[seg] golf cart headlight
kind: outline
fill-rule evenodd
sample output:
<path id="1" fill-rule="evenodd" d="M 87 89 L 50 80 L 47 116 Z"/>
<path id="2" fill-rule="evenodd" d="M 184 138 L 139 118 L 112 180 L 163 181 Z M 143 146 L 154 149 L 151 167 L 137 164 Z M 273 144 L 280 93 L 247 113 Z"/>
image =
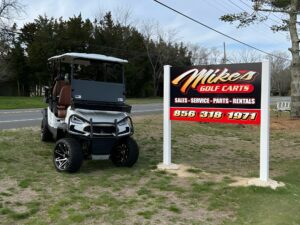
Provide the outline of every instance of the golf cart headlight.
<path id="1" fill-rule="evenodd" d="M 118 123 L 119 126 L 123 126 L 128 124 L 128 118 L 124 119 L 119 122 Z"/>
<path id="2" fill-rule="evenodd" d="M 72 116 L 74 117 L 71 117 L 71 123 L 76 124 L 82 124 L 85 122 L 83 121 L 77 117 L 76 116 Z"/>

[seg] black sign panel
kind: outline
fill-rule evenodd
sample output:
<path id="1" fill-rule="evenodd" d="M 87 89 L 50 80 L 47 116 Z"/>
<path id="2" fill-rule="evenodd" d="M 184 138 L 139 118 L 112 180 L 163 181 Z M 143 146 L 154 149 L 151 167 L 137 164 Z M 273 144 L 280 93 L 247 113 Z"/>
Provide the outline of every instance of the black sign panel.
<path id="1" fill-rule="evenodd" d="M 249 113 L 257 112 L 254 117 L 254 113 L 252 118 L 256 117 L 250 121 L 250 116 L 246 116 L 242 115 L 249 123 L 258 124 L 260 120 L 261 96 L 261 83 L 262 63 L 245 63 L 241 64 L 208 65 L 185 67 L 171 67 L 171 94 L 170 98 L 171 112 L 179 108 L 198 108 L 196 114 L 201 109 L 221 109 L 217 111 L 222 113 L 222 118 L 218 118 L 220 122 L 224 121 L 238 123 L 243 123 L 240 121 L 234 121 L 232 114 L 227 114 L 241 111 L 243 114 L 247 108 Z M 181 116 L 174 116 L 174 112 L 171 116 L 171 119 L 184 120 Z M 237 117 L 241 117 L 239 113 Z"/>

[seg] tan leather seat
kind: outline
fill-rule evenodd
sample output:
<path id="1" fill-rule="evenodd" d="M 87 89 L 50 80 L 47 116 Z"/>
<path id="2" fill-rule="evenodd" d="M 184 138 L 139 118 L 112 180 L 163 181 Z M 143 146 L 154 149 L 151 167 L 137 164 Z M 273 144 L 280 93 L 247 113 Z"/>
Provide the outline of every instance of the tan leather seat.
<path id="1" fill-rule="evenodd" d="M 71 85 L 67 85 L 63 86 L 60 92 L 58 102 L 57 109 L 59 119 L 60 118 L 64 118 L 66 115 L 67 109 L 71 104 Z"/>
<path id="2" fill-rule="evenodd" d="M 53 88 L 52 95 L 54 97 L 60 96 L 59 95 L 60 93 L 62 88 L 64 88 L 62 87 L 66 85 L 65 84 L 64 80 L 60 80 L 56 81 L 56 82 Z"/>

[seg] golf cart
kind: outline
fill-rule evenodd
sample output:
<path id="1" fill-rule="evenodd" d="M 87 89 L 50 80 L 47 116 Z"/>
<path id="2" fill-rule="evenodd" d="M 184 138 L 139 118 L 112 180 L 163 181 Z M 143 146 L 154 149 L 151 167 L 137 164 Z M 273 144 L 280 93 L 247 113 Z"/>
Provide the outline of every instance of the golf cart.
<path id="1" fill-rule="evenodd" d="M 55 167 L 58 171 L 75 172 L 79 169 L 84 159 L 102 160 L 111 159 L 116 166 L 123 166 L 130 167 L 134 165 L 138 158 L 139 152 L 138 146 L 132 137 L 134 130 L 131 117 L 127 114 L 131 112 L 131 106 L 125 104 L 125 93 L 124 70 L 123 64 L 128 62 L 126 60 L 97 54 L 75 53 L 68 53 L 56 56 L 48 59 L 50 67 L 52 71 L 52 82 L 50 87 L 45 87 L 45 101 L 49 104 L 47 108 L 42 110 L 43 116 L 41 127 L 41 141 L 48 141 L 55 140 L 56 142 L 53 153 L 53 159 Z"/>

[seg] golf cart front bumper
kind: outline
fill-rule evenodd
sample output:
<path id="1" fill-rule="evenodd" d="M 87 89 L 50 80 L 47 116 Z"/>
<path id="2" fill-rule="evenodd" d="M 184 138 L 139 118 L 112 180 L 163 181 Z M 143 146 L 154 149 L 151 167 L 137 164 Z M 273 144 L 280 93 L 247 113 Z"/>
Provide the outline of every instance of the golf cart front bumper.
<path id="1" fill-rule="evenodd" d="M 114 122 L 94 122 L 92 119 L 88 120 L 78 115 L 72 115 L 69 117 L 68 124 L 68 133 L 78 136 L 80 136 L 88 139 L 107 138 L 119 138 L 132 135 L 134 131 L 132 120 L 129 116 L 127 116 L 118 121 L 119 120 L 115 119 Z"/>

